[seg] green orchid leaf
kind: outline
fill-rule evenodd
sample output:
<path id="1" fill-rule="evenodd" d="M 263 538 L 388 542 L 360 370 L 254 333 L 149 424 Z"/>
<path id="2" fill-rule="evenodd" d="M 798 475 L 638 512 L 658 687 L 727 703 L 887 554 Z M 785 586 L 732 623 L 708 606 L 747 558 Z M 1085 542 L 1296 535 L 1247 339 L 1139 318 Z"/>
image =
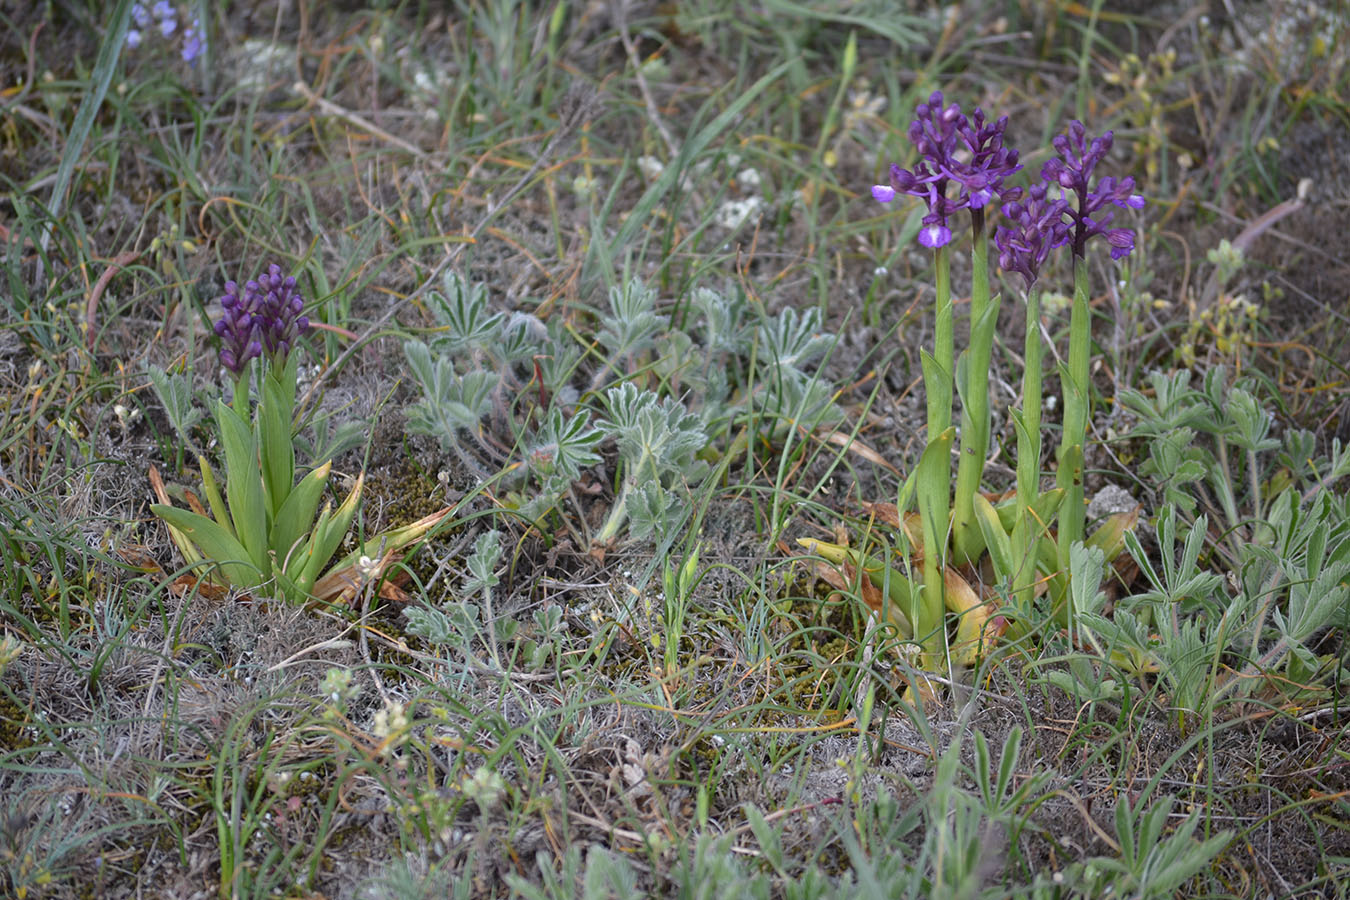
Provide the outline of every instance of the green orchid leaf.
<path id="1" fill-rule="evenodd" d="M 1008 533 L 1004 529 L 992 503 L 982 494 L 977 493 L 973 499 L 975 519 L 981 537 L 993 563 L 996 574 L 1002 578 L 1012 577 L 1017 564 L 1014 560 L 1013 548 Z"/>
<path id="2" fill-rule="evenodd" d="M 444 515 L 438 513 L 426 517 L 414 523 L 385 531 L 368 540 L 357 550 L 349 554 L 330 567 L 331 572 L 356 564 L 362 556 L 373 558 L 392 552 L 398 552 L 423 538 L 435 527 L 443 521 Z"/>
<path id="3" fill-rule="evenodd" d="M 332 503 L 327 503 L 320 512 L 307 541 L 290 554 L 285 561 L 287 590 L 295 589 L 289 596 L 294 600 L 302 600 L 309 594 L 318 576 L 322 561 L 314 561 L 317 554 L 316 541 L 321 534 L 327 534 L 333 515 Z"/>
<path id="4" fill-rule="evenodd" d="M 258 458 L 258 450 L 252 429 L 241 416 L 222 401 L 217 401 L 216 416 L 221 442 L 225 450 L 227 474 L 226 495 L 235 535 L 248 553 L 247 557 L 264 574 L 270 572 L 269 547 L 267 537 L 267 514 Z"/>
<path id="5" fill-rule="evenodd" d="M 362 493 L 364 477 L 362 473 L 344 501 L 331 516 L 321 515 L 308 544 L 310 551 L 296 581 L 297 586 L 306 593 L 311 590 L 325 566 L 337 550 L 351 525 Z"/>
<path id="6" fill-rule="evenodd" d="M 258 411 L 258 440 L 261 451 L 261 467 L 269 522 L 274 521 L 292 490 L 294 479 L 294 449 L 291 431 L 292 408 L 288 400 L 289 393 L 283 382 L 287 373 L 283 372 L 280 380 L 269 371 L 262 381 L 262 396 Z M 286 370 L 292 370 L 296 356 L 292 355 L 286 366 Z"/>
<path id="7" fill-rule="evenodd" d="M 231 585 L 242 588 L 253 588 L 267 580 L 259 568 L 251 563 L 251 556 L 242 543 L 227 532 L 224 527 L 206 517 L 194 512 L 167 505 L 153 504 L 151 508 L 152 512 L 167 523 L 171 530 L 177 530 L 200 551 L 200 561 L 213 561 L 219 565 L 219 572 Z"/>
<path id="8" fill-rule="evenodd" d="M 1064 491 L 1059 488 L 1054 488 L 1037 494 L 1030 507 L 1034 533 L 1042 534 L 1047 531 L 1062 501 Z M 1014 495 L 994 505 L 1002 528 L 1009 533 L 1016 523 L 1017 511 L 1017 501 Z"/>
<path id="9" fill-rule="evenodd" d="M 909 618 L 913 624 L 915 637 L 921 641 L 923 648 L 922 666 L 929 669 L 945 656 L 944 603 L 945 588 L 943 579 L 950 514 L 950 452 L 956 429 L 950 425 L 945 431 L 929 440 L 919 462 L 916 491 L 923 535 L 923 588 L 921 600 L 912 604 Z"/>
<path id="10" fill-rule="evenodd" d="M 205 495 L 213 518 L 219 524 L 233 537 L 237 539 L 229 513 L 213 471 L 209 463 L 204 456 L 198 455 L 198 463 L 202 478 L 203 491 Z"/>
<path id="11" fill-rule="evenodd" d="M 945 409 L 950 409 L 955 391 L 953 375 L 926 350 L 921 350 L 921 365 L 925 389 L 930 399 L 930 404 Z"/>
<path id="12" fill-rule="evenodd" d="M 278 560 L 285 560 L 296 552 L 296 545 L 314 526 L 316 514 L 323 497 L 331 469 L 331 462 L 327 462 L 309 473 L 296 485 L 277 512 L 270 537 L 270 547 Z M 283 562 L 282 569 L 289 569 Z"/>

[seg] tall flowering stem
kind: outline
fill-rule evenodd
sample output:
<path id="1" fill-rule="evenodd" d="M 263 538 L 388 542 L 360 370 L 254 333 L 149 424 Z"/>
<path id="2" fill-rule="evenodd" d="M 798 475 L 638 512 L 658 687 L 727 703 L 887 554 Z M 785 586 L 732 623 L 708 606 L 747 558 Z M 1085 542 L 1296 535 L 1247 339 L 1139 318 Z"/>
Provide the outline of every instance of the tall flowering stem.
<path id="1" fill-rule="evenodd" d="M 1066 370 L 1060 374 L 1065 409 L 1056 484 L 1065 491 L 1060 511 L 1058 541 L 1061 560 L 1068 560 L 1071 545 L 1084 539 L 1086 512 L 1083 483 L 1083 460 L 1087 426 L 1091 418 L 1089 286 L 1085 247 L 1091 238 L 1102 235 L 1111 247 L 1111 259 L 1121 259 L 1133 251 L 1134 237 L 1131 229 L 1109 227 L 1114 214 L 1110 207 L 1140 209 L 1146 204 L 1142 196 L 1134 193 L 1134 178 L 1103 177 L 1092 185 L 1093 170 L 1113 146 L 1112 131 L 1089 141 L 1083 123 L 1074 120 L 1065 135 L 1057 136 L 1052 143 L 1061 158 L 1048 160 L 1042 168 L 1043 181 L 1059 186 L 1068 204 L 1065 211 L 1073 255 L 1074 289 L 1070 318 L 1070 344 Z"/>
<path id="2" fill-rule="evenodd" d="M 919 104 L 908 134 L 921 157 L 910 171 L 892 163 L 889 184 L 873 186 L 872 195 L 879 202 L 888 203 L 901 193 L 921 198 L 928 208 L 918 235 L 919 244 L 935 251 L 936 282 L 934 351 L 921 353 L 927 408 L 927 444 L 916 474 L 915 490 L 923 533 L 923 587 L 909 613 L 928 668 L 946 655 L 946 633 L 942 623 L 945 598 L 943 571 L 946 560 L 946 537 L 950 515 L 949 454 L 954 434 L 951 424 L 955 363 L 953 309 L 951 301 L 949 243 L 953 240 L 948 218 L 965 203 L 948 197 L 948 186 L 954 174 L 962 127 L 969 127 L 957 104 L 946 105 L 941 92 L 934 92 L 926 103 Z"/>
<path id="3" fill-rule="evenodd" d="M 959 186 L 961 204 L 970 210 L 973 236 L 972 255 L 971 334 L 961 383 L 962 421 L 953 521 L 953 544 L 958 562 L 973 562 L 984 549 L 984 539 L 975 518 L 975 497 L 979 490 L 989 446 L 990 424 L 988 377 L 999 307 L 999 297 L 991 296 L 985 209 L 997 199 L 1011 200 L 1020 195 L 1020 189 L 1003 187 L 1005 179 L 1021 169 L 1018 152 L 1003 143 L 1008 121 L 1006 115 L 990 123 L 978 107 L 969 121 L 963 121 L 958 128 L 963 154 L 946 160 L 946 171 Z"/>
<path id="4" fill-rule="evenodd" d="M 937 653 L 945 632 L 941 627 L 943 607 L 948 604 L 942 574 L 947 560 L 948 532 L 953 514 L 949 453 L 956 432 L 951 428 L 952 404 L 958 381 L 963 398 L 960 460 L 957 475 L 954 534 L 958 559 L 971 559 L 983 549 L 983 540 L 974 519 L 974 498 L 979 488 L 989 440 L 988 376 L 998 304 L 990 295 L 985 207 L 998 197 L 1012 194 L 1002 186 L 1005 178 L 1019 169 L 1017 152 L 1003 145 L 1007 117 L 990 123 L 978 108 L 968 120 L 957 104 L 946 104 L 940 91 L 918 106 L 908 134 L 920 155 L 912 170 L 891 164 L 889 184 L 873 186 L 873 198 L 888 203 L 901 193 L 922 198 L 929 207 L 917 236 L 920 244 L 935 251 L 936 287 L 935 334 L 933 354 L 922 354 L 928 417 L 928 443 L 918 469 L 916 493 L 924 535 L 924 583 L 921 606 L 912 617 L 928 656 Z M 950 215 L 969 208 L 974 226 L 971 344 L 960 375 L 955 357 L 949 257 Z M 925 623 L 935 623 L 931 638 L 926 638 Z"/>
<path id="5" fill-rule="evenodd" d="M 1037 520 L 1032 511 L 1040 497 L 1042 376 L 1044 353 L 1041 331 L 1040 295 L 1036 285 L 1041 267 L 1052 250 L 1068 242 L 1068 227 L 1064 219 L 1068 203 L 1047 196 L 1046 184 L 1031 186 L 1024 200 L 1008 202 L 1002 210 L 1010 225 L 998 229 L 995 240 L 999 250 L 999 265 L 1007 272 L 1020 274 L 1026 287 L 1026 317 L 1021 411 L 1012 414 L 1017 436 L 1016 481 L 1017 512 L 1011 537 L 1013 598 L 1018 614 L 1016 625 L 1020 628 L 1030 619 L 1036 579 L 1036 542 L 1049 523 Z"/>

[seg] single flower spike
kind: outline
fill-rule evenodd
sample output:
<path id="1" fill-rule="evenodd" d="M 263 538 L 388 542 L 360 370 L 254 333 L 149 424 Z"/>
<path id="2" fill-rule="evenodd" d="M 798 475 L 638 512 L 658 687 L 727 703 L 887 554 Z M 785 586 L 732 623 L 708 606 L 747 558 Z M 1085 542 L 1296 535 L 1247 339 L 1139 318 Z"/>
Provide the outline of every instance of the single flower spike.
<path id="1" fill-rule="evenodd" d="M 267 273 L 248 285 L 257 291 L 257 308 L 260 315 L 260 336 L 266 352 L 275 360 L 283 363 L 298 336 L 309 328 L 309 320 L 302 313 L 305 301 L 297 289 L 295 276 L 283 277 L 280 266 L 272 263 Z"/>
<path id="2" fill-rule="evenodd" d="M 1007 116 L 988 124 L 982 110 L 976 108 L 972 121 L 962 114 L 957 104 L 944 105 L 943 93 L 935 92 L 927 102 L 919 105 L 908 133 L 921 157 L 911 171 L 892 164 L 889 185 L 877 185 L 872 188 L 873 197 L 880 202 L 890 202 L 898 193 L 921 197 L 927 202 L 929 210 L 919 234 L 919 243 L 933 249 L 946 245 L 952 238 L 947 222 L 951 214 L 963 208 L 982 209 L 997 197 L 1007 200 L 1015 199 L 1017 189 L 1004 188 L 1003 180 L 1020 169 L 1017 151 L 1004 146 Z M 947 197 L 947 187 L 953 181 L 959 189 L 955 198 Z"/>
<path id="3" fill-rule="evenodd" d="M 220 355 L 221 364 L 237 378 L 242 374 L 248 361 L 260 355 L 262 351 L 262 344 L 258 337 L 258 319 L 252 306 L 253 297 L 246 289 L 241 296 L 236 282 L 230 281 L 226 283 L 226 291 L 220 300 L 223 312 L 221 317 L 214 325 L 214 331 L 222 340 Z"/>
<path id="4" fill-rule="evenodd" d="M 221 298 L 222 318 L 214 324 L 215 333 L 222 338 L 221 363 L 236 377 L 241 375 L 248 361 L 266 352 L 274 363 L 283 364 L 296 339 L 310 328 L 308 318 L 302 314 L 305 302 L 297 289 L 295 277 L 283 277 L 279 266 L 274 264 L 258 280 L 246 282 L 241 292 L 236 282 L 227 282 L 225 295 Z"/>
<path id="5" fill-rule="evenodd" d="M 873 185 L 872 196 L 879 202 L 890 202 L 898 193 L 919 197 L 926 201 L 930 212 L 924 217 L 918 240 L 924 246 L 935 249 L 950 243 L 952 235 L 947 223 L 949 216 L 966 205 L 965 199 L 952 200 L 945 195 L 953 168 L 959 166 L 954 157 L 961 135 L 961 129 L 969 126 L 956 103 L 943 107 L 944 98 L 941 92 L 934 92 L 928 101 L 916 106 L 916 118 L 909 127 L 909 137 L 919 151 L 921 157 L 911 172 L 894 163 L 890 167 L 890 185 Z"/>
<path id="6" fill-rule="evenodd" d="M 1064 217 L 1069 211 L 1069 203 L 1063 199 L 1051 199 L 1047 194 L 1047 185 L 1042 183 L 1031 186 L 1024 200 L 1020 198 L 1007 203 L 1002 208 L 1003 215 L 1012 224 L 998 227 L 995 234 L 995 243 L 999 250 L 999 265 L 1006 271 L 1021 274 L 1028 289 L 1034 284 L 1050 251 L 1069 242 L 1069 226 Z"/>
<path id="7" fill-rule="evenodd" d="M 982 208 L 997 196 L 1006 201 L 1015 199 L 1020 189 L 1002 187 L 1004 179 L 1021 169 L 1018 151 L 1004 146 L 1004 135 L 1008 121 L 1008 116 L 1001 117 L 994 123 L 986 124 L 983 111 L 977 107 L 970 122 L 963 121 L 957 130 L 971 158 L 965 163 L 953 161 L 946 170 L 950 178 L 960 184 L 967 205 L 974 209 Z"/>
<path id="8" fill-rule="evenodd" d="M 1088 143 L 1086 137 L 1086 128 L 1076 120 L 1071 122 L 1068 134 L 1057 136 L 1052 143 L 1063 159 L 1051 159 L 1041 168 L 1044 182 L 1058 184 L 1066 194 L 1073 193 L 1077 199 L 1077 206 L 1067 209 L 1071 231 L 1070 243 L 1076 257 L 1084 257 L 1087 240 L 1097 235 L 1104 235 L 1111 246 L 1112 259 L 1120 259 L 1132 252 L 1134 244 L 1133 231 L 1124 228 L 1114 229 L 1108 228 L 1114 213 L 1109 207 L 1140 209 L 1146 204 L 1143 196 L 1134 192 L 1134 179 L 1128 176 L 1119 180 L 1112 177 L 1102 177 L 1093 189 L 1090 183 L 1094 168 L 1105 156 L 1113 144 L 1113 132 L 1109 131 Z"/>

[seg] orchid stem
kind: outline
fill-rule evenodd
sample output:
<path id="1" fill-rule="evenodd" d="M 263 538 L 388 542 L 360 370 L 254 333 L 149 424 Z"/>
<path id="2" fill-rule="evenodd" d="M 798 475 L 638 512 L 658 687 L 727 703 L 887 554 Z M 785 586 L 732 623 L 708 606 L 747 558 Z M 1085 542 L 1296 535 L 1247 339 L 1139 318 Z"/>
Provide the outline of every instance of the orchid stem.
<path id="1" fill-rule="evenodd" d="M 1089 375 L 1090 337 L 1090 316 L 1086 259 L 1074 257 L 1074 294 L 1071 308 L 1069 350 L 1067 366 L 1061 373 L 1064 415 L 1056 484 L 1065 491 L 1059 518 L 1058 546 L 1060 559 L 1067 562 L 1072 543 L 1084 540 L 1085 516 L 1083 474 L 1083 453 L 1091 410 Z"/>
<path id="2" fill-rule="evenodd" d="M 972 288 L 970 310 L 970 339 L 964 371 L 960 443 L 954 505 L 953 542 L 958 562 L 971 562 L 984 551 L 983 538 L 975 522 L 974 498 L 980 487 L 989 442 L 990 420 L 988 397 L 988 384 L 998 304 L 990 295 L 988 256 L 988 236 L 982 208 L 971 208 L 974 233 L 972 252 Z"/>
<path id="3" fill-rule="evenodd" d="M 1031 522 L 1031 507 L 1040 491 L 1042 376 L 1043 347 L 1040 332 L 1040 295 L 1033 285 L 1026 294 L 1026 328 L 1022 393 L 1021 425 L 1017 433 L 1017 516 L 1012 537 L 1015 567 L 1013 582 L 1014 595 L 1021 619 L 1029 616 L 1033 604 L 1036 575 L 1036 545 L 1043 523 Z"/>

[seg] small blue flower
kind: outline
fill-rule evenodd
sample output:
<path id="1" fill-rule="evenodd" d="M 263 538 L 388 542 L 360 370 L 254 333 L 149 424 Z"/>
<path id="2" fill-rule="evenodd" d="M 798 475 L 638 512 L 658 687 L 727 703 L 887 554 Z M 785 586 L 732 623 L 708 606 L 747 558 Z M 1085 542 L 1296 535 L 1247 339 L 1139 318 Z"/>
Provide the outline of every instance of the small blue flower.
<path id="1" fill-rule="evenodd" d="M 199 18 L 193 18 L 191 25 L 184 31 L 181 53 L 182 59 L 190 65 L 195 66 L 197 58 L 201 56 L 205 48 Z"/>
<path id="2" fill-rule="evenodd" d="M 171 3 L 166 0 L 159 0 L 152 8 L 153 15 L 159 20 L 159 29 L 162 36 L 168 38 L 173 34 L 177 27 L 177 14 Z"/>

